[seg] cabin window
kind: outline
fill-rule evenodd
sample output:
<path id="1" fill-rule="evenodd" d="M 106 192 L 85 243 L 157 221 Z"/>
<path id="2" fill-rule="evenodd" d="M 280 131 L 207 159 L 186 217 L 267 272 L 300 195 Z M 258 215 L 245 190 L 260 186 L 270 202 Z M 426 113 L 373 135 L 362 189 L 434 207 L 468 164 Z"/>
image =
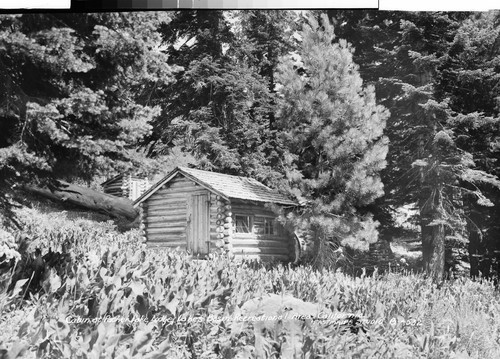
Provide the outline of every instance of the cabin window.
<path id="1" fill-rule="evenodd" d="M 268 218 L 266 218 L 265 221 L 265 234 L 271 235 L 275 234 L 274 227 L 275 223 L 274 219 Z"/>
<path id="2" fill-rule="evenodd" d="M 254 231 L 252 231 L 256 234 L 263 235 L 274 235 L 276 231 L 275 230 L 275 221 L 273 218 L 265 217 L 255 217 L 254 222 Z"/>
<path id="3" fill-rule="evenodd" d="M 250 216 L 236 215 L 235 218 L 235 229 L 236 233 L 250 233 L 250 227 L 251 229 L 250 222 Z"/>
<path id="4" fill-rule="evenodd" d="M 270 216 L 259 216 L 249 215 L 237 214 L 233 216 L 233 230 L 235 234 L 250 234 L 250 237 L 254 237 L 252 235 L 259 237 L 275 237 L 281 235 L 281 233 L 278 229 L 277 222 L 275 218 Z"/>

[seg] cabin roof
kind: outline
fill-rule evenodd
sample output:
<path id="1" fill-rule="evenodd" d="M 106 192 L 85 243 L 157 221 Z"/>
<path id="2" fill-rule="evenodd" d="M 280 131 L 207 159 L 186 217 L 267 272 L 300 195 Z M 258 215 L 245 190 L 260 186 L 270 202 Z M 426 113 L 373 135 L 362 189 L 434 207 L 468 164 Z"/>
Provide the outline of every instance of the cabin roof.
<path id="1" fill-rule="evenodd" d="M 101 183 L 101 186 L 104 186 L 113 182 L 123 177 L 131 175 L 133 179 L 142 179 L 138 176 L 136 176 L 128 172 L 123 172 L 125 173 L 120 173 L 113 177 L 112 177 Z"/>
<path id="2" fill-rule="evenodd" d="M 119 178 L 124 176 L 124 174 L 122 173 L 120 174 L 119 174 L 113 177 L 108 179 L 100 184 L 102 185 L 100 186 L 103 186 L 115 181 L 115 180 L 119 179 Z"/>
<path id="3" fill-rule="evenodd" d="M 298 205 L 296 202 L 289 199 L 285 196 L 275 191 L 256 180 L 251 178 L 229 175 L 208 171 L 194 169 L 183 167 L 178 167 L 153 186 L 134 202 L 134 206 L 137 206 L 179 174 L 184 176 L 213 192 L 227 199 L 239 199 L 259 202 L 280 204 L 287 205 Z"/>

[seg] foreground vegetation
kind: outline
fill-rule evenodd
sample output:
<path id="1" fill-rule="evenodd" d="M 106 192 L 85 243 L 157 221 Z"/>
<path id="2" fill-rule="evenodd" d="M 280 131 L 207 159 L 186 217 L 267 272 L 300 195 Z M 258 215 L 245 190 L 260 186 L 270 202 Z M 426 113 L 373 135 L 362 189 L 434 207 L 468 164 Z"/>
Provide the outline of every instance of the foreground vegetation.
<path id="1" fill-rule="evenodd" d="M 490 281 L 474 282 L 468 279 L 458 279 L 438 287 L 419 274 L 388 274 L 354 278 L 337 271 L 316 271 L 306 266 L 294 268 L 282 265 L 264 266 L 251 263 L 238 263 L 222 256 L 214 256 L 207 260 L 199 261 L 177 252 L 143 250 L 137 232 L 118 233 L 110 222 L 97 222 L 85 219 L 68 220 L 64 214 L 42 214 L 33 210 L 23 210 L 23 230 L 15 233 L 16 240 L 29 237 L 28 253 L 36 246 L 42 248 L 44 253 L 70 242 L 71 256 L 63 270 L 50 269 L 39 293 L 31 293 L 26 301 L 22 295 L 27 289 L 27 279 L 20 280 L 9 293 L 7 288 L 13 272 L 4 273 L 0 296 L 1 326 L 0 350 L 9 357 L 125 358 L 132 357 L 163 358 L 267 358 L 290 357 L 282 350 L 291 343 L 298 358 L 497 358 L 500 354 L 500 306 L 496 289 Z M 245 302 L 267 294 L 289 295 L 306 302 L 322 304 L 326 310 L 356 313 L 363 318 L 367 334 L 340 333 L 338 328 L 323 320 L 290 320 L 286 323 L 268 322 L 262 332 L 257 321 L 236 321 L 238 310 Z"/>

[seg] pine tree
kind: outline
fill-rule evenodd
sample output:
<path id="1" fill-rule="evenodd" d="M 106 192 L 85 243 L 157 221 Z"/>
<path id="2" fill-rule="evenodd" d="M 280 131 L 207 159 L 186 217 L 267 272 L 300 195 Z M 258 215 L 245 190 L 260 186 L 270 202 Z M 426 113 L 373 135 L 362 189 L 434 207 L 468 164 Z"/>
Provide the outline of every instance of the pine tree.
<path id="1" fill-rule="evenodd" d="M 500 178 L 500 149 L 498 145 L 500 138 L 500 107 L 498 101 L 500 90 L 498 86 L 500 79 L 500 18 L 498 12 L 474 14 L 460 25 L 439 70 L 439 75 L 436 81 L 436 97 L 448 101 L 450 109 L 456 114 L 452 124 L 456 137 L 457 146 L 472 154 L 474 159 L 474 168 L 482 170 L 488 175 Z M 500 248 L 497 240 L 500 230 L 498 223 L 500 203 L 500 191 L 486 176 L 477 185 L 487 199 L 482 200 L 482 205 L 478 204 L 474 197 L 464 199 L 463 206 L 468 219 L 469 255 L 472 275 L 477 276 L 480 271 L 483 276 L 498 275 L 500 271 L 500 257 L 497 253 Z M 476 189 L 471 186 L 467 186 L 471 191 Z"/>
<path id="2" fill-rule="evenodd" d="M 255 47 L 242 29 L 243 22 L 239 13 L 216 11 L 183 11 L 176 14 L 172 22 L 163 29 L 164 41 L 170 44 L 167 53 L 172 63 L 183 65 L 184 69 L 176 75 L 176 83 L 162 90 L 157 102 L 163 109 L 162 115 L 154 122 L 153 135 L 149 138 L 150 155 L 167 154 L 177 148 L 194 156 L 201 168 L 233 174 L 251 176 L 267 183 L 273 183 L 275 179 L 280 177 L 279 172 L 273 167 L 269 157 L 269 144 L 270 132 L 268 115 L 274 112 L 273 97 L 267 79 L 255 66 L 254 61 Z"/>
<path id="3" fill-rule="evenodd" d="M 384 179 L 389 179 L 393 186 L 388 186 L 392 193 L 401 193 L 400 199 L 409 203 L 415 201 L 418 207 L 422 241 L 424 270 L 437 281 L 442 280 L 446 267 L 453 266 L 452 251 L 462 257 L 468 241 L 471 215 L 466 203 L 471 201 L 480 206 L 491 204 L 479 187 L 483 182 L 496 187 L 499 183 L 494 176 L 478 168 L 475 163 L 478 153 L 460 145 L 460 134 L 457 125 L 462 117 L 450 107 L 450 102 L 446 97 L 437 95 L 436 90 L 450 46 L 463 19 L 463 14 L 424 13 L 413 15 L 413 18 L 401 21 L 401 37 L 393 51 L 392 58 L 396 59 L 396 64 L 392 67 L 400 70 L 384 81 L 388 92 L 380 91 L 391 111 L 392 117 L 388 127 L 388 134 L 394 149 L 389 156 L 391 167 L 399 170 L 399 181 L 394 176 L 398 172 L 392 171 L 385 175 Z"/>
<path id="4" fill-rule="evenodd" d="M 156 28 L 170 20 L 165 13 L 98 13 L 94 14 L 41 14 L 1 15 L 0 20 L 0 113 L 3 129 L 0 152 L 0 178 L 2 208 L 7 211 L 11 203 L 8 197 L 14 185 L 33 184 L 57 179 L 90 181 L 93 177 L 131 168 L 143 168 L 147 162 L 137 147 L 139 141 L 151 131 L 150 123 L 159 113 L 159 109 L 147 103 L 148 95 L 155 86 L 164 86 L 172 81 L 172 74 L 176 67 L 167 66 L 167 57 L 159 50 L 160 38 Z"/>
<path id="5" fill-rule="evenodd" d="M 482 157 L 481 150 L 491 139 L 479 135 L 481 145 L 476 148 L 464 145 L 463 123 L 471 119 L 470 114 L 464 117 L 456 104 L 491 102 L 491 94 L 484 94 L 479 101 L 474 96 L 453 98 L 449 93 L 460 94 L 460 87 L 469 93 L 470 86 L 457 86 L 456 75 L 458 40 L 461 24 L 471 15 L 462 13 L 378 13 L 364 12 L 352 18 L 348 12 L 341 11 L 334 14 L 341 33 L 353 42 L 357 50 L 354 58 L 360 61 L 362 77 L 376 84 L 378 101 L 391 111 L 386 130 L 390 143 L 387 168 L 382 172 L 383 181 L 386 186 L 386 195 L 381 199 L 387 208 L 414 203 L 419 210 L 418 219 L 421 227 L 424 268 L 438 280 L 443 276 L 445 265 L 453 265 L 451 251 L 462 250 L 462 255 L 474 226 L 472 207 L 479 213 L 484 213 L 485 205 L 490 203 L 484 192 L 485 186 L 495 186 L 495 177 L 477 165 Z M 477 76 L 489 75 L 492 71 L 481 72 L 476 67 L 469 70 Z M 484 84 L 490 83 L 495 78 L 490 76 Z M 489 39 L 481 48 L 488 47 L 488 43 L 495 40 Z M 392 224 L 385 221 L 386 228 Z M 477 62 L 485 60 L 480 57 Z"/>
<path id="6" fill-rule="evenodd" d="M 276 76 L 281 57 L 287 54 L 295 48 L 295 40 L 293 36 L 296 31 L 300 29 L 298 15 L 291 11 L 262 10 L 246 11 L 236 13 L 240 29 L 238 38 L 240 45 L 239 57 L 248 63 L 253 72 L 258 73 L 262 80 L 267 86 L 268 105 L 264 117 L 267 121 L 266 131 L 264 133 L 266 137 L 262 138 L 263 144 L 263 150 L 270 166 L 276 173 L 262 178 L 267 184 L 274 187 L 282 177 L 280 175 L 284 170 L 282 166 L 283 146 L 277 137 L 276 118 L 277 89 Z"/>
<path id="7" fill-rule="evenodd" d="M 386 164 L 387 143 L 383 131 L 388 113 L 383 107 L 376 105 L 373 87 L 364 88 L 358 70 L 352 59 L 352 49 L 345 40 L 334 41 L 333 27 L 324 15 L 319 23 L 310 15 L 301 32 L 301 45 L 294 62 L 291 57 L 280 68 L 278 80 L 280 84 L 281 104 L 278 123 L 283 143 L 287 146 L 288 177 L 291 191 L 306 205 L 300 215 L 290 217 L 291 220 L 314 239 L 314 261 L 319 266 L 330 265 L 336 257 L 335 251 L 341 246 L 364 250 L 377 239 L 377 224 L 365 208 L 384 193 L 379 173 Z"/>
<path id="8" fill-rule="evenodd" d="M 257 11 L 249 11 L 241 13 L 242 41 L 246 41 L 247 45 L 243 50 L 248 59 L 249 64 L 267 81 L 268 91 L 272 94 L 276 94 L 276 84 L 275 77 L 280 58 L 293 49 L 293 32 L 298 29 L 294 28 L 296 17 L 291 11 L 277 11 L 273 10 L 265 11 L 259 10 Z M 268 115 L 269 127 L 271 131 L 275 130 L 274 122 L 275 120 L 274 107 Z"/>

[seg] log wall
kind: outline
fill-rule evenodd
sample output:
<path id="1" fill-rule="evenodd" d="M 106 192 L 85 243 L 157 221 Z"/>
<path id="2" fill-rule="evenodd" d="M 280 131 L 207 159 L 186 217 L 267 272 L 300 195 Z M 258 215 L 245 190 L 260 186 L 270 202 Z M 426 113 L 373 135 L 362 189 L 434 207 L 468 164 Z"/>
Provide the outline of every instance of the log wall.
<path id="1" fill-rule="evenodd" d="M 106 184 L 103 188 L 104 193 L 120 197 L 124 197 L 123 189 L 122 188 L 123 180 L 123 176 L 121 176 Z"/>
<path id="2" fill-rule="evenodd" d="M 128 198 L 133 201 L 136 199 L 150 187 L 149 182 L 147 178 L 142 179 L 137 177 L 126 175 L 122 175 L 117 178 L 103 186 L 103 192 L 107 194 L 113 195 L 119 197 L 123 197 Z"/>
<path id="3" fill-rule="evenodd" d="M 208 248 L 209 252 L 229 252 L 240 258 L 271 260 L 290 260 L 294 254 L 294 246 L 293 237 L 285 231 L 280 224 L 275 221 L 274 234 L 242 233 L 235 233 L 234 215 L 246 215 L 259 218 L 263 217 L 275 219 L 276 215 L 270 210 L 260 204 L 234 200 L 229 201 L 213 193 L 179 174 L 142 203 L 142 226 L 148 247 L 165 247 L 187 249 L 187 223 L 188 210 L 192 195 L 208 194 L 210 203 L 209 208 L 209 241 Z"/>
<path id="4" fill-rule="evenodd" d="M 291 259 L 294 253 L 294 249 L 293 236 L 287 233 L 283 227 L 276 221 L 276 214 L 272 211 L 259 204 L 240 201 L 232 200 L 231 207 L 233 222 L 235 215 L 252 216 L 251 223 L 256 224 L 255 218 L 263 217 L 275 220 L 274 232 L 272 235 L 255 233 L 255 227 L 251 228 L 251 233 L 237 233 L 233 230 L 229 240 L 231 249 L 235 256 L 243 257 L 251 259 L 259 259 L 270 260 L 274 259 L 285 260 Z"/>
<path id="5" fill-rule="evenodd" d="M 187 217 L 187 205 L 190 200 L 192 195 L 201 194 L 209 194 L 208 190 L 182 176 L 178 176 L 170 181 L 164 186 L 158 190 L 142 203 L 143 207 L 143 224 L 148 246 L 158 246 L 176 248 L 187 249 L 187 239 L 186 235 Z"/>

